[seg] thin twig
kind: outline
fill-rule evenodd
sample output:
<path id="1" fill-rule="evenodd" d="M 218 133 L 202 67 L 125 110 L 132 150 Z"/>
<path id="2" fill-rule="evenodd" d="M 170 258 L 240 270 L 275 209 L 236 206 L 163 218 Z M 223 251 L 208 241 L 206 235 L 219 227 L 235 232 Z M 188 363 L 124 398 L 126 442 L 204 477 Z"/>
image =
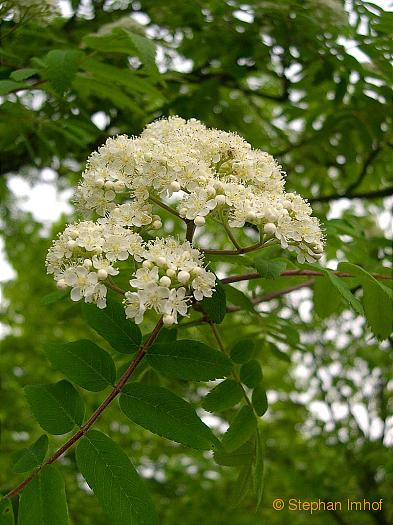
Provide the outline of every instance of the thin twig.
<path id="1" fill-rule="evenodd" d="M 200 249 L 201 252 L 205 254 L 220 255 L 236 255 L 248 253 L 259 249 L 266 246 L 260 243 L 258 243 L 244 248 L 240 248 L 235 250 L 226 250 L 204 249 Z"/>
<path id="2" fill-rule="evenodd" d="M 257 305 L 263 302 L 267 302 L 273 299 L 292 292 L 299 289 L 312 286 L 315 282 L 313 278 L 302 283 L 289 287 L 284 288 L 264 295 L 256 298 L 252 299 L 252 304 Z M 229 306 L 226 311 L 229 313 L 233 313 L 241 310 L 241 308 L 236 306 Z"/>
<path id="3" fill-rule="evenodd" d="M 81 438 L 82 438 L 89 429 L 93 426 L 95 422 L 105 410 L 108 406 L 118 395 L 126 384 L 128 380 L 146 354 L 148 350 L 155 340 L 163 325 L 162 317 L 160 319 L 146 341 L 142 346 L 124 373 L 114 387 L 110 393 L 93 413 L 90 417 L 70 439 L 61 447 L 47 460 L 38 467 L 23 481 L 19 485 L 3 497 L 6 498 L 11 498 L 19 494 L 39 473 L 45 466 L 54 463 L 60 457 Z"/>
<path id="4" fill-rule="evenodd" d="M 325 276 L 325 273 L 314 270 L 287 270 L 281 273 L 280 277 L 312 276 L 321 277 Z M 236 275 L 228 277 L 221 279 L 221 282 L 224 284 L 243 281 L 263 278 L 263 276 L 257 272 L 254 272 L 241 275 Z M 371 275 L 378 280 L 391 280 L 392 276 L 378 274 L 373 272 Z M 333 272 L 336 276 L 345 278 L 354 277 L 352 274 L 345 272 Z"/>
<path id="5" fill-rule="evenodd" d="M 164 209 L 170 213 L 183 220 L 184 220 L 179 214 L 176 210 L 162 202 L 161 200 L 155 198 L 150 195 L 149 198 L 152 202 Z"/>

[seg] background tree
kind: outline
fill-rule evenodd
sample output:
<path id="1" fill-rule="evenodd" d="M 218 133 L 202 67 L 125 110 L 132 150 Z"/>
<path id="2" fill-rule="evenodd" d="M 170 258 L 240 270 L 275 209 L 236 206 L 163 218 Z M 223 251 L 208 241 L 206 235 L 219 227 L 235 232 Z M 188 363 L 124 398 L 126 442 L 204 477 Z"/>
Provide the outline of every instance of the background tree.
<path id="1" fill-rule="evenodd" d="M 34 383 L 51 383 L 63 378 L 47 361 L 42 347 L 49 342 L 91 338 L 112 354 L 118 367 L 129 361 L 86 326 L 78 305 L 61 299 L 44 271 L 44 258 L 51 239 L 69 218 L 61 217 L 51 230 L 21 210 L 8 186 L 17 173 L 34 185 L 41 180 L 44 167 L 54 170 L 56 188 L 70 188 L 79 178 L 89 153 L 111 136 L 121 133 L 139 134 L 145 124 L 161 116 L 196 117 L 209 126 L 237 132 L 253 145 L 276 156 L 287 172 L 287 188 L 309 198 L 327 233 L 326 266 L 335 269 L 338 261 L 347 261 L 379 275 L 391 274 L 391 244 L 381 222 L 386 197 L 392 194 L 390 171 L 392 143 L 391 128 L 391 14 L 375 3 L 327 1 L 320 0 L 271 2 L 158 2 L 143 0 L 139 2 L 65 2 L 63 16 L 42 8 L 42 3 L 2 2 L 1 11 L 0 123 L 2 227 L 6 252 L 16 276 L 5 284 L 1 320 L 5 329 L 1 343 L 1 399 L 2 445 L 0 487 L 5 494 L 24 477 L 13 470 L 12 454 L 35 442 L 42 432 L 31 416 L 21 387 Z M 255 493 L 244 484 L 253 452 L 247 448 L 235 458 L 220 458 L 172 444 L 131 423 L 115 405 L 100 420 L 99 429 L 109 434 L 131 456 L 140 473 L 146 477 L 162 523 L 172 524 L 187 516 L 187 523 L 237 524 L 305 522 L 311 518 L 306 513 L 271 510 L 274 498 L 384 500 L 383 512 L 356 512 L 357 524 L 389 524 L 393 511 L 389 499 L 392 482 L 391 303 L 363 277 L 336 280 L 333 275 L 263 277 L 234 285 L 258 306 L 258 315 L 250 311 L 249 301 L 234 291 L 227 299 L 228 313 L 219 328 L 224 345 L 230 349 L 239 341 L 252 339 L 253 357 L 262 367 L 270 407 L 259 424 L 264 448 L 264 492 L 261 506 L 255 511 Z M 61 461 L 61 471 L 65 476 L 71 521 L 76 524 L 105 524 L 109 521 L 86 488 L 77 467 L 73 448 Z M 163 384 L 198 407 L 213 385 L 165 379 Z M 201 314 L 195 311 L 188 324 L 178 328 L 178 338 L 200 339 L 217 348 L 209 324 L 198 324 Z M 353 523 L 353 515 L 346 513 L 315 513 L 312 518 L 317 523 Z M 221 434 L 238 410 L 230 408 L 208 422 Z M 145 364 L 134 378 L 145 383 L 163 381 Z M 89 393 L 84 396 L 89 414 L 99 405 L 101 394 Z M 247 271 L 239 259 L 230 272 L 242 275 Z M 211 266 L 221 272 L 224 261 L 211 256 Z M 227 247 L 224 235 L 215 237 L 214 246 Z M 64 441 L 50 437 L 51 452 Z M 359 303 L 364 307 L 366 318 L 359 315 Z M 252 345 L 244 342 L 241 355 Z"/>

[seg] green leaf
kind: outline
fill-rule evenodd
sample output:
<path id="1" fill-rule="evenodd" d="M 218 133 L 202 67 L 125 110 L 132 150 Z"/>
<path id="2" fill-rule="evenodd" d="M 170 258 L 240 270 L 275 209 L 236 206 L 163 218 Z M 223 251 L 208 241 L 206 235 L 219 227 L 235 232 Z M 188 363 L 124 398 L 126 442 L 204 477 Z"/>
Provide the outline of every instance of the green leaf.
<path id="1" fill-rule="evenodd" d="M 254 471 L 254 475 L 255 489 L 257 500 L 257 509 L 258 509 L 262 501 L 264 486 L 265 471 L 264 466 L 264 457 L 262 440 L 261 438 L 259 429 L 257 429 L 256 436 L 256 458 Z"/>
<path id="2" fill-rule="evenodd" d="M 261 366 L 257 360 L 253 359 L 243 364 L 240 369 L 240 378 L 243 383 L 250 388 L 255 388 L 262 380 L 263 376 Z"/>
<path id="3" fill-rule="evenodd" d="M 241 309 L 249 311 L 255 313 L 254 305 L 246 294 L 239 290 L 227 284 L 228 285 L 224 285 L 227 302 L 233 305 L 239 306 Z"/>
<path id="4" fill-rule="evenodd" d="M 279 277 L 281 273 L 285 270 L 286 266 L 287 266 L 285 262 L 277 260 L 271 260 L 267 259 L 263 256 L 259 256 L 254 259 L 254 264 L 257 271 L 263 278 L 268 279 L 275 279 Z"/>
<path id="5" fill-rule="evenodd" d="M 289 355 L 278 348 L 274 345 L 270 343 L 269 346 L 270 350 L 272 354 L 273 355 L 279 359 L 288 363 L 291 363 L 291 359 Z"/>
<path id="6" fill-rule="evenodd" d="M 235 466 L 247 464 L 251 463 L 253 459 L 254 455 L 254 444 L 253 440 L 250 440 L 237 449 L 230 453 L 225 452 L 223 449 L 215 450 L 214 453 L 214 459 L 217 464 L 225 466 Z"/>
<path id="7" fill-rule="evenodd" d="M 220 324 L 223 320 L 225 316 L 226 312 L 226 298 L 225 287 L 218 279 L 216 282 L 216 290 L 213 294 L 211 298 L 204 298 L 200 303 L 203 310 L 208 316 L 213 323 Z"/>
<path id="8" fill-rule="evenodd" d="M 255 432 L 257 421 L 252 409 L 248 405 L 243 407 L 242 407 L 235 417 L 232 423 L 224 435 L 222 441 L 222 445 L 227 452 L 232 452 L 245 443 Z"/>
<path id="9" fill-rule="evenodd" d="M 252 403 L 256 413 L 260 416 L 264 415 L 268 408 L 268 402 L 265 389 L 262 385 L 258 385 L 253 391 L 252 396 Z"/>
<path id="10" fill-rule="evenodd" d="M 154 42 L 150 39 L 132 32 L 128 31 L 131 40 L 143 65 L 152 72 L 158 72 L 155 60 L 156 51 L 156 47 Z"/>
<path id="11" fill-rule="evenodd" d="M 131 321 L 126 318 L 124 308 L 118 303 L 113 300 L 108 299 L 106 309 L 99 309 L 94 305 L 84 303 L 82 307 L 85 317 L 92 328 L 100 335 L 109 342 L 112 347 L 119 352 L 128 354 L 137 351 L 140 345 L 142 336 L 139 328 Z"/>
<path id="12" fill-rule="evenodd" d="M 13 470 L 17 473 L 21 473 L 29 471 L 33 469 L 44 461 L 47 452 L 48 446 L 48 438 L 46 435 L 42 435 L 31 447 L 23 449 L 14 453 L 12 458 L 14 463 Z"/>
<path id="13" fill-rule="evenodd" d="M 76 456 L 78 466 L 84 478 L 97 497 L 99 501 L 109 518 L 111 525 L 151 525 L 158 524 L 157 516 L 151 498 L 143 481 L 139 476 L 130 460 L 124 452 L 114 441 L 104 434 L 96 430 L 92 430 L 86 434 L 77 447 Z"/>
<path id="14" fill-rule="evenodd" d="M 150 39 L 132 32 L 124 28 L 114 28 L 110 34 L 101 35 L 95 34 L 86 35 L 83 39 L 84 44 L 94 49 L 108 53 L 124 53 L 128 55 L 137 55 L 145 67 L 152 73 L 157 73 L 157 67 L 155 61 L 156 48 L 154 42 Z"/>
<path id="15" fill-rule="evenodd" d="M 255 341 L 250 338 L 245 338 L 236 342 L 232 349 L 230 354 L 231 358 L 234 362 L 239 364 L 247 362 L 252 356 L 254 352 L 255 346 Z"/>
<path id="16" fill-rule="evenodd" d="M 164 344 L 157 344 L 152 347 L 147 355 L 147 360 L 151 366 L 161 373 L 170 377 L 188 380 L 202 381 L 206 381 L 224 377 L 231 371 L 232 365 L 230 359 L 220 352 L 211 348 L 205 344 L 197 341 L 189 340 L 179 340 L 175 342 Z"/>
<path id="17" fill-rule="evenodd" d="M 46 306 L 54 303 L 68 296 L 70 291 L 66 290 L 57 290 L 55 291 L 50 293 L 43 296 L 40 302 L 41 305 Z"/>
<path id="18" fill-rule="evenodd" d="M 40 472 L 27 486 L 23 491 L 20 498 L 19 509 L 18 525 L 68 525 L 69 523 L 64 482 L 58 470 L 52 465 L 46 465 Z"/>
<path id="19" fill-rule="evenodd" d="M 338 312 L 341 302 L 341 296 L 337 289 L 330 280 L 324 277 L 321 277 L 316 279 L 313 289 L 313 299 L 315 311 L 322 320 Z"/>
<path id="20" fill-rule="evenodd" d="M 212 412 L 219 412 L 230 408 L 238 403 L 242 398 L 243 393 L 240 385 L 235 381 L 231 379 L 226 379 L 209 392 L 203 401 L 202 406 L 205 410 Z"/>
<path id="21" fill-rule="evenodd" d="M 359 266 L 349 263 L 340 263 L 339 267 L 340 271 L 348 272 L 359 278 L 363 288 L 363 301 L 366 318 L 371 329 L 378 339 L 382 340 L 388 338 L 392 331 L 392 290 L 380 282 L 365 270 Z"/>
<path id="22" fill-rule="evenodd" d="M 68 381 L 63 380 L 55 384 L 43 385 L 29 385 L 25 387 L 25 393 L 33 414 L 42 428 L 51 434 L 58 435 L 64 434 L 72 430 L 75 426 L 82 423 L 84 416 L 84 404 L 82 399 L 77 391 Z"/>
<path id="23" fill-rule="evenodd" d="M 65 343 L 50 343 L 45 346 L 45 352 L 52 365 L 63 373 L 71 381 L 84 388 L 91 391 L 100 391 L 114 383 L 116 376 L 116 372 L 114 363 L 110 355 L 105 351 L 89 340 L 80 340 L 75 342 Z"/>
<path id="24" fill-rule="evenodd" d="M 95 78 L 108 82 L 111 82 L 129 89 L 130 91 L 144 95 L 148 95 L 157 101 L 161 101 L 165 99 L 163 93 L 161 92 L 153 86 L 151 80 L 141 77 L 137 71 L 117 67 L 91 59 L 90 59 L 83 62 L 83 67 L 94 74 Z"/>
<path id="25" fill-rule="evenodd" d="M 17 70 L 13 71 L 10 75 L 11 76 L 9 77 L 18 82 L 18 81 L 22 81 L 31 77 L 35 75 L 38 71 L 35 69 L 28 68 L 24 68 L 22 69 Z"/>
<path id="26" fill-rule="evenodd" d="M 44 60 L 47 70 L 46 74 L 49 82 L 57 93 L 62 94 L 68 89 L 69 89 L 73 81 L 78 70 L 79 64 L 83 54 L 80 50 L 72 49 L 56 49 L 49 51 Z"/>
<path id="27" fill-rule="evenodd" d="M 0 525 L 14 525 L 15 521 L 14 520 L 14 516 L 12 504 L 10 500 L 8 499 L 2 499 L 4 500 L 0 500 Z"/>
<path id="28" fill-rule="evenodd" d="M 235 508 L 239 506 L 243 501 L 249 492 L 252 486 L 252 462 L 250 459 L 250 463 L 242 465 L 237 479 L 234 487 L 233 492 L 231 499 L 231 508 Z"/>
<path id="29" fill-rule="evenodd" d="M 364 315 L 363 307 L 359 300 L 355 297 L 345 284 L 344 284 L 342 279 L 338 277 L 331 271 L 327 271 L 326 273 L 332 284 L 333 284 L 344 300 L 346 302 L 352 307 L 355 312 L 361 315 Z"/>
<path id="30" fill-rule="evenodd" d="M 26 84 L 21 83 L 11 80 L 0 80 L 0 96 L 6 95 L 7 94 L 16 90 L 19 90 L 28 87 Z"/>
<path id="31" fill-rule="evenodd" d="M 132 383 L 125 387 L 120 398 L 120 406 L 125 415 L 134 422 L 156 434 L 190 447 L 201 450 L 210 449 L 212 444 L 218 442 L 209 428 L 200 420 L 192 406 L 184 400 L 164 388 L 138 383 Z"/>

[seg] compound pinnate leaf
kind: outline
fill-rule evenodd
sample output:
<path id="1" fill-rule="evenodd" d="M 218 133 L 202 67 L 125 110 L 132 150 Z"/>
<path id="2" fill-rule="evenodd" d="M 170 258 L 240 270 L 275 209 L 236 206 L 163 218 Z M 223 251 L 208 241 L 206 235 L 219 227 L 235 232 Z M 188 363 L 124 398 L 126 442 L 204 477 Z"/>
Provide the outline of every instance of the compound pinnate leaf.
<path id="1" fill-rule="evenodd" d="M 104 389 L 115 381 L 116 373 L 114 362 L 108 353 L 89 340 L 80 340 L 75 342 L 65 343 L 50 343 L 45 346 L 45 351 L 47 356 L 56 369 L 62 371 L 66 377 L 75 383 L 89 391 L 99 391 Z"/>
<path id="2" fill-rule="evenodd" d="M 13 463 L 14 461 L 13 470 L 17 473 L 21 473 L 29 471 L 33 469 L 42 463 L 46 455 L 48 447 L 48 438 L 46 435 L 42 435 L 31 447 L 20 450 L 13 454 Z"/>
<path id="3" fill-rule="evenodd" d="M 51 434 L 58 435 L 64 434 L 70 431 L 77 425 L 82 423 L 84 416 L 84 403 L 77 390 L 67 381 L 63 380 L 55 384 L 41 385 L 29 385 L 25 387 L 25 393 L 33 414 L 42 428 Z"/>
<path id="4" fill-rule="evenodd" d="M 118 303 L 113 300 L 109 299 L 105 309 L 98 309 L 95 305 L 87 304 L 83 304 L 82 308 L 85 316 L 90 326 L 100 335 L 109 342 L 112 347 L 119 352 L 128 354 L 134 352 L 139 348 L 142 338 L 140 330 L 134 323 L 126 318 L 124 308 Z"/>
<path id="5" fill-rule="evenodd" d="M 125 387 L 120 398 L 120 406 L 125 415 L 134 422 L 156 434 L 195 449 L 204 450 L 212 448 L 212 444 L 218 444 L 217 440 L 209 428 L 200 420 L 192 406 L 187 402 L 166 389 L 159 387 L 138 383 L 132 383 Z"/>
<path id="6" fill-rule="evenodd" d="M 211 348 L 205 344 L 197 341 L 189 340 L 180 340 L 175 342 L 163 344 L 158 344 L 153 346 L 147 355 L 147 359 L 150 365 L 158 371 L 170 377 L 178 378 L 187 380 L 204 381 L 225 377 L 232 369 L 232 364 L 230 360 L 220 352 Z"/>
<path id="7" fill-rule="evenodd" d="M 86 434 L 79 444 L 76 451 L 77 464 L 85 480 L 94 492 L 113 525 L 154 525 L 158 523 L 152 501 L 143 481 L 139 476 L 130 460 L 121 448 L 106 435 L 98 431 L 92 430 Z"/>
<path id="8" fill-rule="evenodd" d="M 204 399 L 202 405 L 205 410 L 212 412 L 217 412 L 225 410 L 237 404 L 241 399 L 243 394 L 241 386 L 235 381 L 231 379 L 226 379 L 209 392 L 209 393 Z"/>
<path id="9" fill-rule="evenodd" d="M 229 428 L 224 435 L 222 441 L 222 445 L 227 452 L 232 452 L 238 448 L 247 441 L 254 433 L 257 425 L 257 421 L 252 409 L 248 406 L 244 406 L 235 417 Z"/>
<path id="10" fill-rule="evenodd" d="M 46 465 L 40 472 L 27 486 L 23 491 L 20 499 L 19 510 L 18 525 L 68 525 L 69 523 L 64 482 L 56 467 L 52 465 Z"/>

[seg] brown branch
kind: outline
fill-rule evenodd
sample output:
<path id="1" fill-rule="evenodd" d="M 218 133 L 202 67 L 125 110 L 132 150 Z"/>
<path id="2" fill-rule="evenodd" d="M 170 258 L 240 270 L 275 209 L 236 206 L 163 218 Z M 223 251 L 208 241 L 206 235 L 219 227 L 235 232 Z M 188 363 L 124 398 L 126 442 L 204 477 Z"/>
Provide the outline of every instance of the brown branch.
<path id="1" fill-rule="evenodd" d="M 252 304 L 257 305 L 263 302 L 267 302 L 273 299 L 292 292 L 299 289 L 312 286 L 315 282 L 313 278 L 306 281 L 293 286 L 284 288 L 256 298 L 252 299 Z M 228 313 L 233 313 L 241 310 L 241 308 L 236 306 L 230 306 L 226 309 Z"/>
<path id="2" fill-rule="evenodd" d="M 383 189 L 366 192 L 352 193 L 339 193 L 317 197 L 311 197 L 306 200 L 311 203 L 325 202 L 329 202 L 333 200 L 347 199 L 351 200 L 356 199 L 372 199 L 381 198 L 393 195 L 393 187 L 388 187 Z"/>
<path id="3" fill-rule="evenodd" d="M 60 457 L 81 438 L 93 426 L 96 421 L 113 400 L 116 398 L 126 384 L 128 380 L 146 354 L 148 350 L 155 340 L 163 325 L 162 318 L 160 318 L 155 327 L 146 341 L 142 346 L 124 373 L 114 387 L 110 393 L 93 413 L 90 417 L 70 439 L 61 447 L 47 460 L 38 467 L 23 481 L 19 485 L 3 497 L 6 498 L 11 498 L 19 494 L 39 473 L 45 466 L 54 463 Z"/>
<path id="4" fill-rule="evenodd" d="M 309 276 L 314 276 L 318 277 L 325 276 L 325 273 L 314 270 L 287 270 L 281 273 L 279 277 L 286 277 Z M 263 276 L 257 272 L 254 272 L 241 275 L 236 275 L 228 277 L 221 279 L 222 284 L 226 284 L 248 280 L 263 278 Z M 378 280 L 390 280 L 393 278 L 391 276 L 372 273 L 371 275 Z M 348 277 L 355 277 L 351 274 L 346 272 L 333 272 L 336 276 L 345 278 Z"/>

